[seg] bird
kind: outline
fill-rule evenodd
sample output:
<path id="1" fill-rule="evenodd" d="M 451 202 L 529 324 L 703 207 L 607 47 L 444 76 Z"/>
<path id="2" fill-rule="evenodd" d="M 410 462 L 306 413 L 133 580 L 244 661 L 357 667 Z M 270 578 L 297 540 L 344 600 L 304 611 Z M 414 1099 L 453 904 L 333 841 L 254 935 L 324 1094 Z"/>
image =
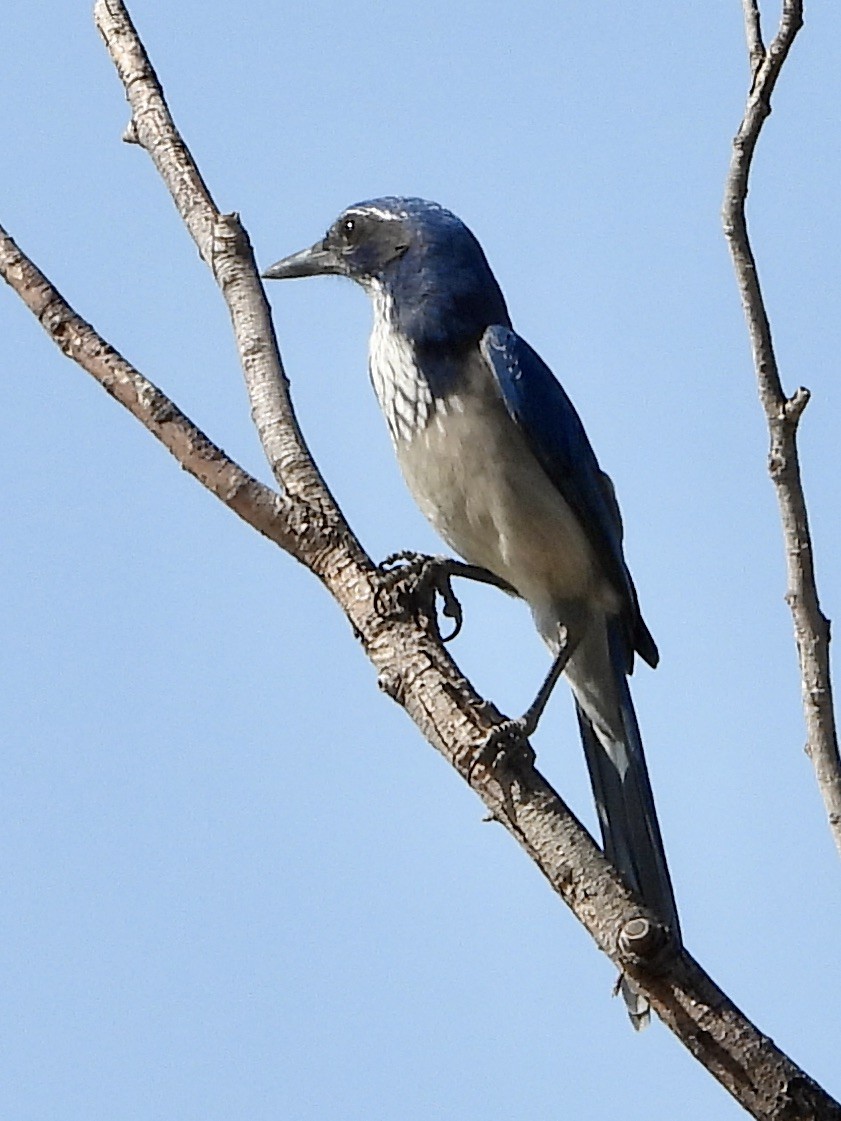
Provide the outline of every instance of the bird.
<path id="1" fill-rule="evenodd" d="M 628 683 L 636 655 L 654 669 L 659 661 L 657 646 L 642 617 L 635 586 L 624 556 L 622 519 L 611 479 L 601 468 L 576 410 L 559 381 L 534 349 L 514 331 L 504 296 L 478 240 L 458 217 L 437 203 L 415 197 L 383 197 L 348 206 L 315 245 L 279 260 L 261 274 L 266 280 L 336 275 L 356 281 L 373 301 L 373 324 L 369 342 L 369 374 L 403 475 L 416 504 L 445 542 L 470 565 L 485 569 L 527 603 L 538 631 L 554 656 L 553 668 L 522 723 L 530 735 L 559 675 L 570 685 L 606 854 L 626 883 L 658 917 L 676 946 L 681 940 L 679 918 L 640 733 Z M 648 1002 L 627 978 L 620 985 L 634 1027 L 644 1027 L 650 1016 Z"/>

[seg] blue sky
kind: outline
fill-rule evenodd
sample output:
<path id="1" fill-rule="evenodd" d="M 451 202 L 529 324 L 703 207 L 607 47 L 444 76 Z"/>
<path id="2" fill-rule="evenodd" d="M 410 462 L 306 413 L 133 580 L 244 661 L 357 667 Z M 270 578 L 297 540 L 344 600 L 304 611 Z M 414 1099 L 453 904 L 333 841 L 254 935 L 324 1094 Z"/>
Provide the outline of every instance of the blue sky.
<path id="1" fill-rule="evenodd" d="M 55 350 L 14 295 L 0 292 L 2 467 L 5 491 L 0 688 L 5 731 L 0 780 L 0 1114 L 25 1121 L 431 1118 L 496 1121 L 519 1117 L 735 1119 L 742 1112 L 660 1025 L 636 1037 L 611 992 L 613 969 L 477 800 L 382 694 L 345 621 L 315 580 L 207 496 L 130 417 Z M 221 208 L 240 211 L 263 265 L 312 242 L 347 203 L 388 192 L 431 196 L 458 212 L 482 240 L 518 327 L 565 381 L 623 504 L 629 560 L 663 661 L 655 674 L 641 667 L 633 684 L 689 948 L 740 1006 L 832 1092 L 841 1093 L 837 931 L 841 922 L 841 873 L 803 747 L 804 736 L 778 521 L 742 315 L 718 218 L 723 180 L 748 78 L 738 0 L 689 5 L 433 3 L 136 3 L 131 6 L 176 118 Z M 145 153 L 118 140 L 128 118 L 122 91 L 84 4 L 11 5 L 0 41 L 1 220 L 77 309 L 244 465 L 267 479 L 222 304 Z M 839 497 L 839 130 L 841 10 L 815 4 L 782 78 L 756 163 L 749 215 L 786 386 L 813 389 L 800 437 L 824 611 L 841 617 Z M 354 287 L 330 279 L 270 288 L 300 423 L 324 473 L 370 553 L 440 546 L 404 491 L 364 369 L 370 309 Z M 481 690 L 511 714 L 523 710 L 547 664 L 525 610 L 491 590 L 463 589 L 468 624 L 453 653 Z M 535 739 L 541 767 L 592 828 L 594 820 L 570 702 L 560 688 Z"/>

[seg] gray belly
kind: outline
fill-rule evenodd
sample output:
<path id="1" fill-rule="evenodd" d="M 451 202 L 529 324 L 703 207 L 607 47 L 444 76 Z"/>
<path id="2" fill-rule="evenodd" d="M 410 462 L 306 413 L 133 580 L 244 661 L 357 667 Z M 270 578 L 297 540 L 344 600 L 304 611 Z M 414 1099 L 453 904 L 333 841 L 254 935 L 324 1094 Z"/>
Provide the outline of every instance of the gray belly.
<path id="1" fill-rule="evenodd" d="M 408 438 L 397 439 L 396 450 L 403 475 L 419 507 L 446 542 L 468 562 L 483 566 L 512 585 L 525 600 L 538 610 L 552 603 L 589 598 L 614 599 L 601 574 L 592 549 L 573 512 L 545 474 L 499 399 L 472 400 L 467 413 L 458 395 L 436 402 L 425 427 Z"/>

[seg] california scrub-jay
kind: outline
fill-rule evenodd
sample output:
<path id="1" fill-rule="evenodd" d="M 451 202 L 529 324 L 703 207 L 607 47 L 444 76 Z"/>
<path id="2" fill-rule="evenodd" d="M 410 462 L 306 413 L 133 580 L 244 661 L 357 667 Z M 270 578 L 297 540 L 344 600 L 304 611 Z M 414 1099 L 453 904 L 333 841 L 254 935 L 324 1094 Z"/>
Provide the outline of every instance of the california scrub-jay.
<path id="1" fill-rule="evenodd" d="M 370 375 L 406 482 L 421 510 L 449 545 L 471 564 L 486 568 L 528 603 L 536 625 L 572 688 L 607 858 L 680 942 L 679 921 L 637 722 L 627 682 L 636 652 L 653 668 L 659 659 L 656 645 L 641 616 L 635 588 L 623 555 L 621 517 L 610 478 L 601 470 L 578 415 L 565 392 L 538 354 L 512 330 L 505 300 L 477 239 L 455 215 L 434 203 L 419 199 L 389 197 L 357 204 L 344 211 L 319 243 L 274 264 L 263 275 L 272 280 L 334 273 L 357 281 L 373 299 L 374 319 L 369 348 Z M 623 989 L 635 1027 L 647 1021 L 648 1005 L 630 984 Z M 527 732 L 532 731 L 553 680 L 524 717 Z"/>

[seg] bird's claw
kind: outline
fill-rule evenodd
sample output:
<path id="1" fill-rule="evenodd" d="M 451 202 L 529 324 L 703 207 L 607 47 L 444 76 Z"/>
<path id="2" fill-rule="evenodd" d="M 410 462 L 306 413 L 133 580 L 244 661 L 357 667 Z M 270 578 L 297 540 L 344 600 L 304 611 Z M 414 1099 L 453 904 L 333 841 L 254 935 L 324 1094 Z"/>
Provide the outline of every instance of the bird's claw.
<path id="1" fill-rule="evenodd" d="M 441 597 L 443 615 L 453 621 L 453 630 L 448 636 L 440 636 L 443 642 L 450 642 L 460 633 L 463 623 L 462 607 L 453 590 L 451 582 L 452 571 L 451 562 L 445 557 L 428 555 L 405 550 L 388 555 L 380 566 L 382 585 L 380 591 L 392 592 L 400 601 L 407 592 L 409 596 L 418 591 L 428 591 Z"/>
<path id="2" fill-rule="evenodd" d="M 478 767 L 486 771 L 495 772 L 504 766 L 516 769 L 534 766 L 536 755 L 528 740 L 523 719 L 505 719 L 491 729 L 485 741 L 474 754 L 468 766 L 467 779 L 470 783 Z"/>
<path id="3" fill-rule="evenodd" d="M 387 555 L 379 566 L 381 571 L 385 573 L 390 572 L 400 575 L 408 571 L 417 571 L 430 561 L 437 559 L 428 555 L 411 550 L 401 550 Z"/>

